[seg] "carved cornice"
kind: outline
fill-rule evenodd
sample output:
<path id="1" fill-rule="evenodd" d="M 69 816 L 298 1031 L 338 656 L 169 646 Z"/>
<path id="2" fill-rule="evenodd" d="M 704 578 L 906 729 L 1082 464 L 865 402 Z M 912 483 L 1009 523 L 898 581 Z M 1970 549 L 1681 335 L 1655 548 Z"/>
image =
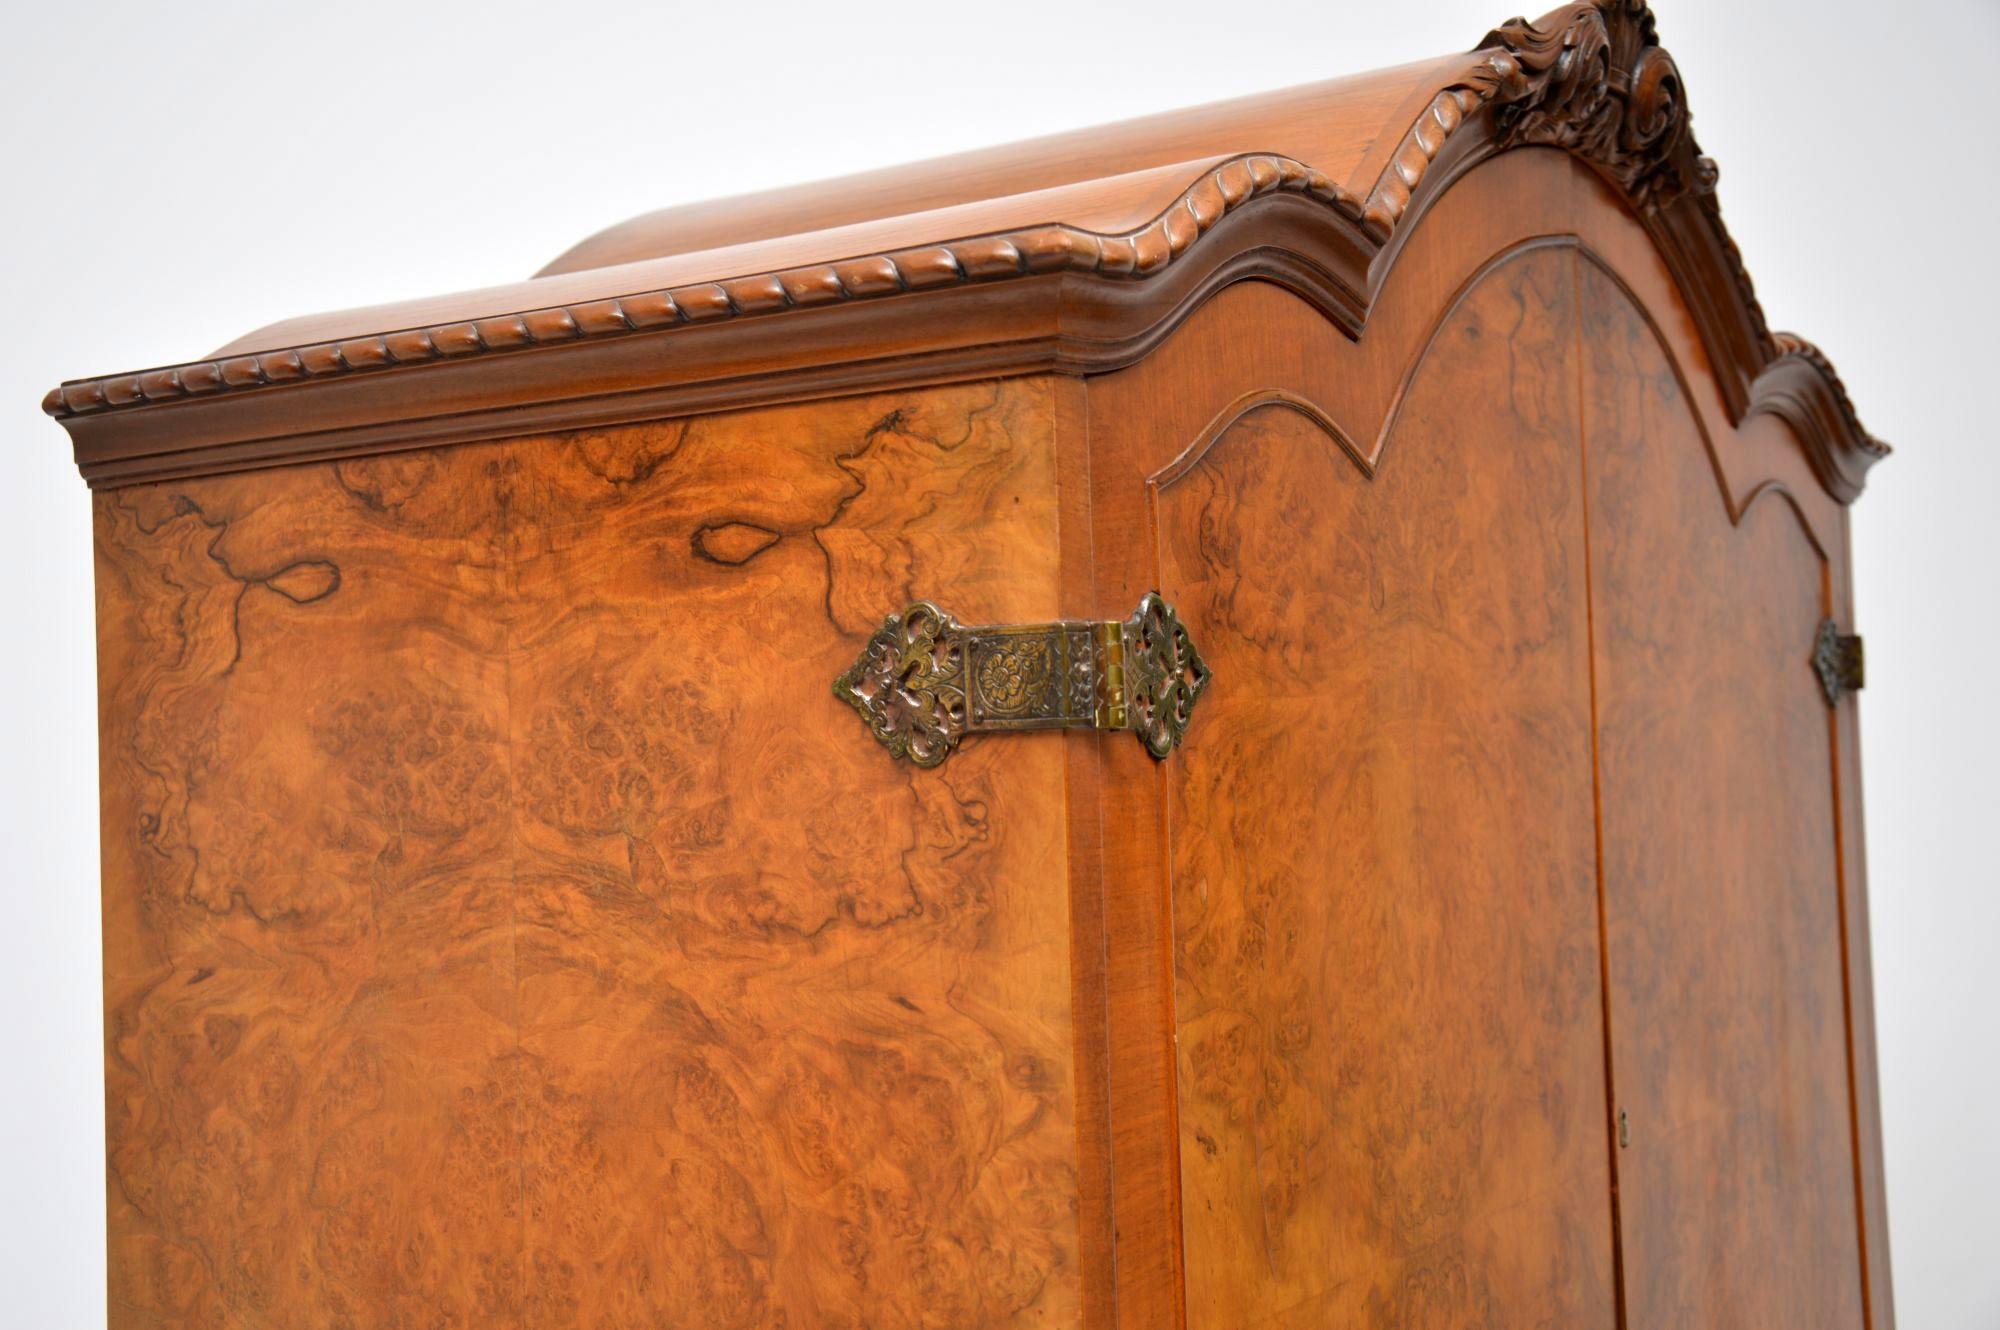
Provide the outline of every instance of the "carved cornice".
<path id="1" fill-rule="evenodd" d="M 1850 502 L 1861 493 L 1866 472 L 1893 450 L 1863 429 L 1845 386 L 1828 359 L 1814 344 L 1791 332 L 1778 332 L 1772 338 L 1778 354 L 1753 383 L 1747 416 L 1767 412 L 1785 420 L 1804 443 L 1808 458 L 1820 482 L 1841 502 Z"/>
<path id="2" fill-rule="evenodd" d="M 1286 156 L 1257 154 L 1234 158 L 1205 173 L 1154 220 L 1129 232 L 1106 234 L 1067 225 L 1052 225 L 959 239 L 823 264 L 344 340 L 285 348 L 65 384 L 45 396 L 43 409 L 58 418 L 278 384 L 691 324 L 701 324 L 952 286 L 1060 272 L 1138 279 L 1158 273 L 1235 209 L 1266 194 L 1292 194 L 1324 204 L 1352 222 L 1360 217 L 1360 201 L 1321 172 Z"/>
<path id="3" fill-rule="evenodd" d="M 1481 62 L 1437 95 L 1405 136 L 1363 208 L 1368 234 L 1388 245 L 1419 196 L 1434 198 L 1453 175 L 1494 154 L 1525 146 L 1558 147 L 1588 164 L 1614 188 L 1652 235 L 1688 302 L 1716 368 L 1718 385 L 1733 417 L 1769 410 L 1793 424 L 1826 488 L 1844 503 L 1859 495 L 1865 470 L 1890 450 L 1862 428 L 1843 386 L 1824 355 L 1800 337 L 1771 333 L 1740 252 L 1721 219 L 1715 163 L 1699 151 L 1678 68 L 1658 42 L 1653 15 L 1643 0 L 1593 0 L 1564 7 L 1537 21 L 1514 19 L 1489 33 L 1476 50 Z"/>
<path id="4" fill-rule="evenodd" d="M 1629 1 L 1573 8 L 1571 21 L 1559 30 L 1516 19 L 1493 31 L 1480 48 L 1509 54 L 1519 71 L 1499 95 L 1499 148 L 1528 144 L 1559 146 L 1586 160 L 1615 180 L 1626 197 L 1642 209 L 1659 207 L 1691 189 L 1710 193 L 1715 183 L 1715 166 L 1695 150 L 1679 73 L 1670 55 L 1658 45 L 1653 17 L 1644 4 Z"/>
<path id="5" fill-rule="evenodd" d="M 1484 58 L 1465 77 L 1439 92 L 1409 132 L 1363 208 L 1369 231 L 1385 241 L 1400 223 L 1419 187 L 1448 147 L 1458 149 L 1460 169 L 1487 155 L 1522 146 L 1552 146 L 1568 151 L 1604 175 L 1642 218 L 1653 219 L 1691 200 L 1713 229 L 1760 349 L 1770 352 L 1764 317 L 1735 245 L 1722 226 L 1714 195 L 1719 171 L 1698 149 L 1679 73 L 1671 56 L 1658 44 L 1654 18 L 1643 0 L 1599 0 L 1567 6 L 1537 21 L 1516 18 L 1491 31 L 1476 49 Z M 1470 149 L 1454 141 L 1461 127 L 1477 118 L 1482 127 Z"/>
<path id="6" fill-rule="evenodd" d="M 577 342 L 595 345 L 578 355 L 619 358 L 618 338 L 707 326 L 719 331 L 690 345 L 690 362 L 704 343 L 787 334 L 751 320 L 767 315 L 846 305 L 853 319 L 889 314 L 880 299 L 929 292 L 996 310 L 1009 281 L 1070 274 L 1096 283 L 1086 299 L 1059 298 L 1065 331 L 1052 337 L 986 330 L 964 342 L 905 335 L 892 363 L 942 374 L 1109 371 L 1144 353 L 1199 301 L 1230 281 L 1262 276 L 1299 290 L 1356 336 L 1414 221 L 1466 169 L 1516 147 L 1555 147 L 1586 163 L 1621 197 L 1648 231 L 1688 304 L 1731 418 L 1766 409 L 1798 427 L 1830 492 L 1851 501 L 1868 465 L 1888 451 L 1862 429 L 1826 359 L 1799 339 L 1774 340 L 1716 200 L 1716 167 L 1697 148 L 1679 75 L 1642 0 L 1585 0 L 1531 22 L 1519 18 L 1495 28 L 1409 127 L 1364 200 L 1304 162 L 1274 154 L 1240 155 L 1206 171 L 1146 226 L 1112 235 L 1061 223 L 990 233 L 818 264 L 67 383 L 46 395 L 44 410 L 70 423 L 87 476 L 127 483 L 193 467 L 203 471 L 460 437 L 498 437 L 477 412 L 490 406 L 548 426 L 572 417 L 557 407 L 559 372 L 505 354 Z M 167 417 L 143 411 L 141 429 L 96 419 L 144 407 L 238 396 L 281 384 L 367 379 L 377 371 L 469 360 L 483 362 L 502 391 L 452 399 L 467 421 L 422 432 L 406 414 L 357 420 L 334 411 L 298 432 L 256 410 L 230 414 L 228 437 L 216 440 L 209 407 Z M 759 392 L 750 379 L 773 377 L 768 356 L 761 368 L 675 399 L 681 404 L 741 403 Z M 877 359 L 838 373 L 830 360 L 794 374 L 800 384 L 886 382 L 892 361 Z M 1240 211 L 1239 255 L 1179 262 L 1209 232 Z M 929 327 L 961 331 L 985 313 L 940 311 Z M 841 315 L 829 309 L 823 336 L 839 340 Z M 687 385 L 702 383 L 706 361 L 684 371 Z"/>
<path id="7" fill-rule="evenodd" d="M 1409 131 L 1364 208 L 1370 230 L 1385 240 L 1403 217 L 1418 186 L 1462 126 L 1483 112 L 1482 146 L 1491 153 L 1521 146 L 1554 146 L 1572 153 L 1602 172 L 1639 211 L 1657 211 L 1690 192 L 1712 195 L 1717 175 L 1714 163 L 1697 152 L 1677 66 L 1657 41 L 1654 19 L 1643 0 L 1601 0 L 1567 6 L 1537 21 L 1516 18 L 1491 31 L 1475 49 L 1484 58 L 1460 80 L 1440 91 Z"/>
<path id="8" fill-rule="evenodd" d="M 1760 363 L 1774 354 L 1763 311 L 1716 201 L 1716 166 L 1696 145 L 1679 70 L 1659 41 L 1651 11 L 1642 0 L 1596 0 L 1559 9 L 1533 22 L 1517 17 L 1493 29 L 1475 49 L 1483 57 L 1466 76 L 1438 93 L 1407 134 L 1361 211 L 1371 235 L 1388 241 L 1434 165 L 1452 155 L 1459 170 L 1495 152 L 1535 145 L 1566 150 L 1602 174 L 1652 229 L 1671 259 L 1691 248 L 1661 233 L 1695 221 L 1711 233 L 1703 247 L 1719 258 Z M 1478 123 L 1469 147 L 1459 130 Z M 1741 394 L 1730 394 L 1735 410 L 1742 408 Z"/>

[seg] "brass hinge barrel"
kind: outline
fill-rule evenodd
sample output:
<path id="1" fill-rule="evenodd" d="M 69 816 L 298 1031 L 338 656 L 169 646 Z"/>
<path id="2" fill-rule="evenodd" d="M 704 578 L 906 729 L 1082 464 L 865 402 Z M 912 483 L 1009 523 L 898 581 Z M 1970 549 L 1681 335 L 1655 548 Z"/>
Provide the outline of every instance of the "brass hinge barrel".
<path id="1" fill-rule="evenodd" d="M 1123 625 L 1112 620 L 1093 624 L 1093 635 L 1098 671 L 1096 683 L 1097 703 L 1093 713 L 1093 724 L 1097 729 L 1130 729 L 1130 708 L 1126 693 L 1125 661 Z"/>
<path id="2" fill-rule="evenodd" d="M 834 693 L 852 706 L 891 754 L 925 767 L 940 764 L 967 734 L 1064 728 L 1135 731 L 1155 757 L 1165 758 L 1180 741 L 1210 674 L 1176 612 L 1156 593 L 1149 593 L 1127 619 L 966 627 L 930 601 L 915 602 L 883 622 L 852 667 L 834 681 Z"/>

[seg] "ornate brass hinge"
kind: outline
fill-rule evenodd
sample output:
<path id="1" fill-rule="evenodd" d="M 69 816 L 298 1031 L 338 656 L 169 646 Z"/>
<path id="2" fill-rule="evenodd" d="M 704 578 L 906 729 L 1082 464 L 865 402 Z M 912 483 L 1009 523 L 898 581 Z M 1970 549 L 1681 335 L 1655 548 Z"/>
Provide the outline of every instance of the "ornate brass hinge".
<path id="1" fill-rule="evenodd" d="M 931 602 L 918 601 L 888 619 L 871 637 L 853 666 L 834 681 L 834 693 L 854 707 L 874 735 L 893 755 L 927 768 L 941 763 L 966 734 L 1060 728 L 1134 730 L 1156 758 L 1165 758 L 1183 738 L 1193 708 L 1209 680 L 1209 672 L 1175 611 L 1157 593 L 1148 593 L 1124 621 L 1064 621 L 1030 625 L 964 626 Z"/>
<path id="2" fill-rule="evenodd" d="M 1862 636 L 1842 634 L 1833 620 L 1825 620 L 1820 623 L 1816 636 L 1812 661 L 1829 705 L 1837 705 L 1845 693 L 1861 690 L 1865 685 L 1865 662 Z"/>

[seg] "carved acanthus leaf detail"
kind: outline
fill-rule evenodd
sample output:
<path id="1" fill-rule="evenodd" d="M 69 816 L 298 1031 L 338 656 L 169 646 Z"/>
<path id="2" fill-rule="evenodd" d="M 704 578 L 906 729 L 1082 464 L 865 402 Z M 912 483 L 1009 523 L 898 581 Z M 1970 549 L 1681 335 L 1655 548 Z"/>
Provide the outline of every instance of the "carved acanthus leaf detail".
<path id="1" fill-rule="evenodd" d="M 1653 16 L 1640 0 L 1618 0 L 1557 11 L 1568 21 L 1550 29 L 1518 17 L 1492 31 L 1479 48 L 1493 51 L 1498 149 L 1527 145 L 1557 146 L 1588 160 L 1612 178 L 1637 208 L 1658 207 L 1688 191 L 1712 191 L 1716 176 L 1714 164 L 1694 151 L 1680 75 L 1670 55 L 1658 45 Z"/>
<path id="2" fill-rule="evenodd" d="M 1434 98 L 1371 196 L 1366 212 L 1371 227 L 1385 238 L 1398 224 L 1420 180 L 1462 123 L 1484 109 L 1492 125 L 1484 147 L 1495 152 L 1522 146 L 1556 146 L 1599 168 L 1641 210 L 1660 208 L 1685 194 L 1712 192 L 1717 174 L 1713 162 L 1700 155 L 1693 142 L 1679 73 L 1670 55 L 1657 44 L 1654 20 L 1643 0 L 1598 0 L 1562 8 L 1536 22 L 1517 17 L 1490 31 L 1476 49 L 1485 56 L 1472 70 Z"/>

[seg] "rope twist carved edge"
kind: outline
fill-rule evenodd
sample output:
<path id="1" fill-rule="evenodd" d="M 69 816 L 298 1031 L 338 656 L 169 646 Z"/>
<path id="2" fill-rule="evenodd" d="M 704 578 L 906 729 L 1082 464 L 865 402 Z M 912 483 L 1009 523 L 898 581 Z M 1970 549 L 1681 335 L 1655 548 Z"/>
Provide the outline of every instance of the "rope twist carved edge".
<path id="1" fill-rule="evenodd" d="M 260 386 L 690 324 L 700 324 L 970 283 L 1065 271 L 1120 279 L 1151 276 L 1168 265 L 1229 214 L 1255 198 L 1286 192 L 1321 202 L 1353 222 L 1361 216 L 1359 201 L 1320 171 L 1283 155 L 1256 154 L 1236 157 L 1203 175 L 1151 223 L 1113 235 L 1057 224 L 961 239 L 821 264 L 503 315 L 235 356 L 64 384 L 45 396 L 44 411 L 60 417 Z"/>

